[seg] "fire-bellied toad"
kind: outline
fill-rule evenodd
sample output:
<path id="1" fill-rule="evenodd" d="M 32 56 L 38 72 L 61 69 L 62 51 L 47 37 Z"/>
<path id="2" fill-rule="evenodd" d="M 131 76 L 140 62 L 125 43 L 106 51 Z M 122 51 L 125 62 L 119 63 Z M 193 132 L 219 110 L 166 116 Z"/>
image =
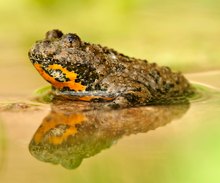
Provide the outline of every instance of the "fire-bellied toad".
<path id="1" fill-rule="evenodd" d="M 146 60 L 137 59 L 126 56 L 112 49 L 103 46 L 82 41 L 77 35 L 72 33 L 64 34 L 58 30 L 52 30 L 46 33 L 46 38 L 36 42 L 29 52 L 29 57 L 35 67 L 41 75 L 45 79 L 52 84 L 54 94 L 70 98 L 76 100 L 103 102 L 106 101 L 108 106 L 116 107 L 123 107 L 144 105 L 153 104 L 174 103 L 178 103 L 190 93 L 192 93 L 192 89 L 189 83 L 182 74 L 173 72 L 167 67 L 161 67 L 154 63 L 150 63 Z"/>

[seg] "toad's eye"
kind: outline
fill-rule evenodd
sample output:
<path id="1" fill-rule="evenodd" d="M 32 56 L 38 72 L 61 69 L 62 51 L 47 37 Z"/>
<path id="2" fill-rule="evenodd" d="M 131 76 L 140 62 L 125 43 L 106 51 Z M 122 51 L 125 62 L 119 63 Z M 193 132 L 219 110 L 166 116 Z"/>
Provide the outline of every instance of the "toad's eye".
<path id="1" fill-rule="evenodd" d="M 80 45 L 81 41 L 79 37 L 75 34 L 74 34 L 68 33 L 70 34 L 66 34 L 63 38 L 64 43 L 68 46 L 71 47 L 81 46 Z"/>
<path id="2" fill-rule="evenodd" d="M 73 43 L 74 41 L 78 41 L 79 39 L 79 37 L 75 34 L 67 34 L 66 38 L 68 39 L 69 43 Z"/>

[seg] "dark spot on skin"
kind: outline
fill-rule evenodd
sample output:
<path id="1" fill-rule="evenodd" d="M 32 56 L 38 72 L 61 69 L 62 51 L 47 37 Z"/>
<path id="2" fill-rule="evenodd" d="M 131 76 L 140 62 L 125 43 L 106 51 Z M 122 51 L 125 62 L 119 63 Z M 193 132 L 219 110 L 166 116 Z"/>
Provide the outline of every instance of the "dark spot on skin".
<path id="1" fill-rule="evenodd" d="M 92 89 L 92 87 L 91 86 L 87 86 L 86 91 L 91 91 Z"/>
<path id="2" fill-rule="evenodd" d="M 117 65 L 119 66 L 114 69 L 118 72 L 123 72 L 124 68 L 125 70 L 125 65 L 124 67 L 121 63 L 120 65 Z"/>
<path id="3" fill-rule="evenodd" d="M 80 79 L 76 78 L 78 79 L 75 79 L 76 84 L 77 83 L 80 83 Z"/>
<path id="4" fill-rule="evenodd" d="M 95 85 L 95 90 L 101 90 L 101 86 L 98 84 Z"/>
<path id="5" fill-rule="evenodd" d="M 70 88 L 65 86 L 65 87 L 62 88 L 61 91 L 71 91 L 69 90 L 74 91 L 76 91 L 74 89 L 70 89 Z"/>
<path id="6" fill-rule="evenodd" d="M 162 94 L 163 92 L 164 91 L 160 91 L 162 90 L 158 88 L 156 90 L 158 94 Z"/>
<path id="7" fill-rule="evenodd" d="M 86 86 L 87 82 L 83 81 L 81 81 L 81 84 L 85 86 Z"/>
<path id="8" fill-rule="evenodd" d="M 151 71 L 150 70 L 149 74 L 154 80 L 157 84 L 158 83 L 160 78 L 160 75 L 158 71 L 153 71 L 155 70 Z"/>
<path id="9" fill-rule="evenodd" d="M 166 91 L 167 91 L 174 87 L 174 84 L 172 83 L 166 83 L 164 87 Z"/>
<path id="10" fill-rule="evenodd" d="M 57 77 L 53 78 L 57 81 L 62 83 L 64 81 L 60 81 L 59 78 L 55 78 Z"/>
<path id="11" fill-rule="evenodd" d="M 138 92 L 142 91 L 142 88 L 140 87 L 132 90 L 133 91 L 138 91 Z"/>
<path id="12" fill-rule="evenodd" d="M 68 71 L 72 71 L 76 68 L 74 67 L 73 66 L 70 62 L 66 62 L 65 66 Z"/>
<path id="13" fill-rule="evenodd" d="M 135 104 L 139 102 L 139 97 L 132 93 L 127 93 L 129 94 L 124 94 L 124 96 L 128 101 L 129 102 L 133 104 Z"/>
<path id="14" fill-rule="evenodd" d="M 48 53 L 47 56 L 47 60 L 53 60 L 53 58 L 54 54 L 52 53 Z"/>
<path id="15" fill-rule="evenodd" d="M 117 103 L 113 103 L 115 102 L 111 103 L 108 105 L 108 106 L 113 109 L 119 109 L 120 107 L 121 106 Z"/>

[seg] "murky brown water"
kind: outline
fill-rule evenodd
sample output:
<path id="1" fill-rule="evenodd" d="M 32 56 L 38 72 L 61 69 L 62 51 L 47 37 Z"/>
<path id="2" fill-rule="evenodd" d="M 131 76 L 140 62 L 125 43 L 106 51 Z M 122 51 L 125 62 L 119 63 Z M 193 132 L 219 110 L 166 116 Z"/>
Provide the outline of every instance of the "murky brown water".
<path id="1" fill-rule="evenodd" d="M 220 127 L 220 85 L 219 81 L 220 71 L 202 73 L 186 75 L 200 91 L 200 95 L 192 100 L 190 104 L 169 106 L 151 106 L 110 111 L 90 110 L 87 103 L 58 103 L 51 105 L 32 102 L 28 99 L 32 89 L 37 86 L 33 83 L 22 83 L 23 90 L 8 92 L 4 88 L 0 100 L 1 104 L 0 123 L 0 181 L 6 183 L 19 182 L 30 182 L 34 183 L 43 182 L 51 183 L 60 182 L 134 182 L 169 183 L 174 182 L 193 183 L 220 182 L 220 176 L 218 172 L 220 168 L 220 135 L 219 131 Z"/>

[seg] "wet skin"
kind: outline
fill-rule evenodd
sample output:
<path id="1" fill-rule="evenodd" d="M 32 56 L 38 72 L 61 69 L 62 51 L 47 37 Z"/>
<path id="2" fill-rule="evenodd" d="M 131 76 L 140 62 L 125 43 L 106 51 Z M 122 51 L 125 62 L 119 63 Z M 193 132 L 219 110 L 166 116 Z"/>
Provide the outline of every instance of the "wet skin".
<path id="1" fill-rule="evenodd" d="M 126 56 L 112 49 L 95 44 L 88 43 L 83 41 L 75 34 L 70 33 L 64 34 L 58 30 L 52 30 L 46 33 L 46 39 L 39 41 L 37 41 L 29 51 L 29 57 L 31 61 L 40 74 L 53 86 L 53 94 L 58 95 L 75 100 L 91 101 L 96 102 L 107 102 L 106 105 L 114 108 L 147 105 L 151 104 L 178 103 L 185 101 L 187 95 L 191 94 L 193 91 L 189 83 L 182 74 L 173 72 L 167 67 L 159 66 L 155 63 L 150 63 L 146 60 L 137 59 Z"/>

